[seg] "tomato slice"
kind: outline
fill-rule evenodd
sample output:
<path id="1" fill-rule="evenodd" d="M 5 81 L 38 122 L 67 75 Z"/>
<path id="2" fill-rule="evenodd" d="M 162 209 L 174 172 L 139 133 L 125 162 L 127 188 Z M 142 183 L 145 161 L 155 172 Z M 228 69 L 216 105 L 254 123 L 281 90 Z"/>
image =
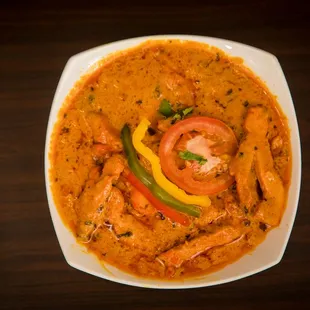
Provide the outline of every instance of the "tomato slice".
<path id="1" fill-rule="evenodd" d="M 217 143 L 212 146 L 212 154 L 218 155 L 228 154 L 232 156 L 236 153 L 238 145 L 237 140 L 233 132 L 226 124 L 219 120 L 207 117 L 197 117 L 192 117 L 179 122 L 170 128 L 164 135 L 160 143 L 159 154 L 162 170 L 169 179 L 181 188 L 189 193 L 197 195 L 213 195 L 226 189 L 234 182 L 234 178 L 230 175 L 228 171 L 210 180 L 195 180 L 193 175 L 194 171 L 189 166 L 182 170 L 178 167 L 174 150 L 181 136 L 192 132 L 205 133 L 212 140 L 216 139 Z"/>

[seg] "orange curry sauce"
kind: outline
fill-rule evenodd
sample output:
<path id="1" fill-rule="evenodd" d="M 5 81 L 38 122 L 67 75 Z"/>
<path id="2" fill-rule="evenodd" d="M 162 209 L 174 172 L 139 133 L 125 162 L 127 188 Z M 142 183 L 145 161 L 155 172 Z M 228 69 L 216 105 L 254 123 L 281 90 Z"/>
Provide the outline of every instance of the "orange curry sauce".
<path id="1" fill-rule="evenodd" d="M 290 149 L 289 132 L 285 119 L 274 97 L 262 82 L 243 66 L 240 59 L 229 57 L 219 50 L 200 43 L 174 40 L 162 41 L 149 41 L 135 48 L 110 56 L 99 64 L 93 73 L 81 79 L 67 98 L 59 114 L 59 118 L 53 132 L 50 154 L 51 167 L 50 178 L 54 200 L 64 222 L 89 251 L 96 253 L 99 259 L 138 276 L 147 277 L 173 279 L 211 272 L 236 260 L 263 241 L 267 232 L 279 224 L 284 210 L 290 177 Z M 185 117 L 206 116 L 221 120 L 232 129 L 238 141 L 238 151 L 226 169 L 237 180 L 229 188 L 210 197 L 211 203 L 210 207 L 203 208 L 199 218 L 190 217 L 190 226 L 183 226 L 162 215 L 127 182 L 128 166 L 119 136 L 123 125 L 128 124 L 133 132 L 143 116 L 151 122 L 154 132 L 147 134 L 143 142 L 157 154 L 162 136 L 171 125 L 171 119 L 166 119 L 157 111 L 163 98 L 168 100 L 176 111 L 180 107 L 193 107 L 192 113 Z M 151 174 L 150 163 L 140 155 L 140 161 Z M 90 219 L 96 218 L 96 226 Z"/>

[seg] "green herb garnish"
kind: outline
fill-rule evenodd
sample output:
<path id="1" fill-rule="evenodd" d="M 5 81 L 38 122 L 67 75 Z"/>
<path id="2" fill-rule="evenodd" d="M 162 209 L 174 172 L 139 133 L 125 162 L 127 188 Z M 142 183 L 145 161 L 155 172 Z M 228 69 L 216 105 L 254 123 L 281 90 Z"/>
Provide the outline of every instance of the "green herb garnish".
<path id="1" fill-rule="evenodd" d="M 195 154 L 189 151 L 185 151 L 183 152 L 179 152 L 179 156 L 181 159 L 188 160 L 192 160 L 197 161 L 200 165 L 204 165 L 207 161 L 203 156 Z"/>
<path id="2" fill-rule="evenodd" d="M 186 108 L 181 111 L 183 115 L 183 117 L 187 116 L 187 115 L 192 113 L 193 111 L 193 107 L 190 107 Z"/>
<path id="3" fill-rule="evenodd" d="M 166 117 L 169 117 L 173 115 L 174 113 L 174 112 L 171 105 L 169 101 L 165 99 L 164 98 L 161 102 L 160 107 L 159 105 L 159 109 L 158 111 L 163 115 Z"/>
<path id="4" fill-rule="evenodd" d="M 174 114 L 173 119 L 178 120 L 184 119 L 184 117 L 192 113 L 193 111 L 193 107 L 189 107 L 182 109 L 175 113 L 175 116 Z"/>

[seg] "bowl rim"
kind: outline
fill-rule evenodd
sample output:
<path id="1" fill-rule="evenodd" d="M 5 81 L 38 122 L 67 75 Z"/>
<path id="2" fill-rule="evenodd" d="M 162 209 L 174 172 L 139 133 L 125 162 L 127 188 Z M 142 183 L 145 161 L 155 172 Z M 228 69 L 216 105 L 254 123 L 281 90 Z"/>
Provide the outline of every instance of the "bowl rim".
<path id="1" fill-rule="evenodd" d="M 238 280 L 255 274 L 265 270 L 279 263 L 283 256 L 289 240 L 296 216 L 300 194 L 301 180 L 301 167 L 302 163 L 301 156 L 301 147 L 299 129 L 294 105 L 286 79 L 281 66 L 276 56 L 263 50 L 246 44 L 220 38 L 205 36 L 172 34 L 174 35 L 156 35 L 136 37 L 112 42 L 95 47 L 76 54 L 69 58 L 64 68 L 56 89 L 49 114 L 45 143 L 44 160 L 45 184 L 49 209 L 55 231 L 63 254 L 68 264 L 73 267 L 82 271 L 107 280 L 119 283 L 138 287 L 164 289 L 183 289 L 205 287 L 222 284 Z M 206 283 L 186 284 L 182 281 L 155 280 L 159 283 L 165 283 L 158 286 L 154 284 L 147 285 L 140 280 L 149 280 L 135 276 L 135 280 L 127 280 L 111 275 L 105 275 L 90 270 L 69 260 L 66 256 L 64 246 L 61 241 L 60 233 L 56 227 L 56 218 L 54 212 L 58 212 L 52 193 L 49 175 L 50 165 L 50 161 L 49 157 L 51 138 L 55 123 L 58 120 L 59 112 L 63 104 L 63 100 L 57 108 L 57 99 L 60 90 L 60 86 L 64 83 L 64 74 L 69 65 L 76 59 L 84 55 L 110 47 L 122 45 L 129 45 L 123 48 L 115 48 L 113 52 L 123 51 L 149 40 L 170 40 L 168 39 L 185 40 L 199 42 L 208 44 L 223 49 L 213 44 L 219 42 L 229 46 L 232 45 L 251 51 L 258 52 L 265 55 L 274 60 L 284 80 L 285 87 L 288 92 L 288 97 L 293 113 L 293 123 L 288 122 L 290 129 L 291 147 L 293 137 L 298 147 L 294 151 L 294 158 L 297 158 L 297 166 L 294 172 L 292 166 L 292 175 L 296 173 L 296 183 L 294 189 L 296 198 L 294 208 L 288 224 L 288 229 L 284 243 L 277 259 L 263 266 L 239 275 L 229 277 L 224 279 L 207 281 Z M 86 71 L 78 76 L 74 83 L 75 84 Z M 61 219 L 62 225 L 72 233 L 69 228 L 65 225 Z M 290 184 L 289 193 L 292 189 L 292 184 Z M 93 62 L 95 63 L 100 59 L 97 59 Z M 100 57 L 105 58 L 106 56 Z"/>

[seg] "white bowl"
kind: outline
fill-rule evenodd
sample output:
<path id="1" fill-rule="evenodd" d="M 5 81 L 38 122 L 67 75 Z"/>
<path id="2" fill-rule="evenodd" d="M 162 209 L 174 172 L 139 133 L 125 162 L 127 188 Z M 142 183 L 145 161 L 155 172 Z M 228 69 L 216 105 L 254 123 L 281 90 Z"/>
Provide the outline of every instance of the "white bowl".
<path id="1" fill-rule="evenodd" d="M 55 94 L 50 113 L 46 137 L 45 154 L 45 176 L 48 201 L 51 215 L 60 246 L 67 262 L 70 266 L 93 275 L 112 281 L 134 286 L 167 289 L 205 287 L 224 283 L 240 279 L 270 268 L 280 262 L 288 242 L 297 209 L 299 196 L 301 175 L 301 162 L 300 141 L 297 121 L 293 103 L 287 83 L 279 62 L 275 56 L 262 50 L 242 44 L 221 39 L 207 37 L 186 35 L 163 35 L 135 38 L 116 42 L 97 47 L 78 54 L 70 58 L 64 69 Z M 181 281 L 166 281 L 140 278 L 121 271 L 107 264 L 102 265 L 96 257 L 77 243 L 72 233 L 63 223 L 55 205 L 50 188 L 49 174 L 50 164 L 48 155 L 50 147 L 52 130 L 57 119 L 58 113 L 66 96 L 82 74 L 86 73 L 89 67 L 100 59 L 111 53 L 133 47 L 149 39 L 174 39 L 198 41 L 215 46 L 232 56 L 238 56 L 244 59 L 244 64 L 255 72 L 266 84 L 272 93 L 276 95 L 284 113 L 287 117 L 291 136 L 292 156 L 292 177 L 288 197 L 287 206 L 280 225 L 268 233 L 266 240 L 250 254 L 244 256 L 239 260 L 221 270 L 211 274 Z"/>

